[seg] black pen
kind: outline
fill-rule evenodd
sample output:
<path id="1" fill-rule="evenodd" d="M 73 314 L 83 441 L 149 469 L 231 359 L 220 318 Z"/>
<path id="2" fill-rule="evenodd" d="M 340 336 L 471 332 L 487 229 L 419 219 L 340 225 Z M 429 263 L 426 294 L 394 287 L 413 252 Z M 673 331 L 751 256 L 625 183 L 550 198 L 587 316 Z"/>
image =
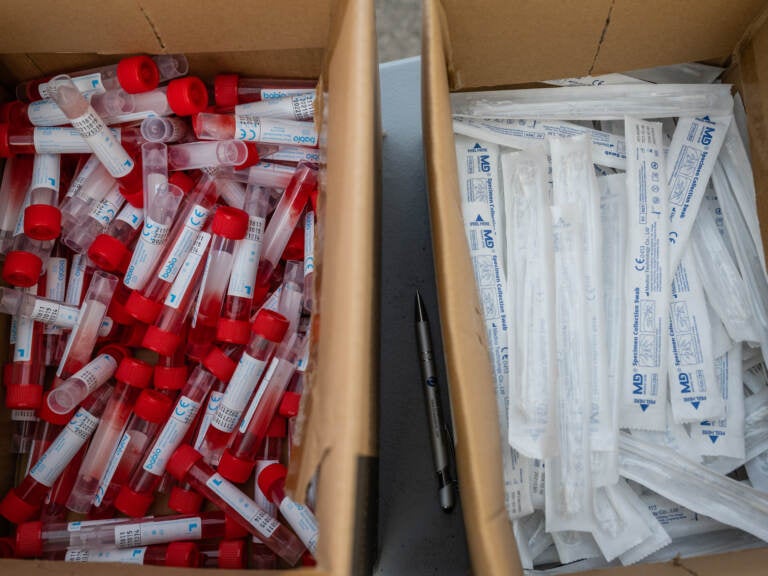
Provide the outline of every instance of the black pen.
<path id="1" fill-rule="evenodd" d="M 417 348 L 427 407 L 427 414 L 433 458 L 438 479 L 440 504 L 443 511 L 448 512 L 452 510 L 455 504 L 454 481 L 452 477 L 450 458 L 449 434 L 444 422 L 441 408 L 437 377 L 432 350 L 432 344 L 429 321 L 421 296 L 417 290 L 416 294 L 415 321 Z"/>

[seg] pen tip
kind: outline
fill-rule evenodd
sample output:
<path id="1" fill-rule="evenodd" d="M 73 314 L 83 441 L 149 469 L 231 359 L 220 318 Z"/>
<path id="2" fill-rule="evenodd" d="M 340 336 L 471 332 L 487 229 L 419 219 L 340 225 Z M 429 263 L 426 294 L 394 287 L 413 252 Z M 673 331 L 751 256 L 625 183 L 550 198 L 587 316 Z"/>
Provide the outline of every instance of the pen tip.
<path id="1" fill-rule="evenodd" d="M 422 299 L 419 291 L 417 289 L 415 299 L 415 322 L 423 322 L 428 320 L 425 306 Z"/>

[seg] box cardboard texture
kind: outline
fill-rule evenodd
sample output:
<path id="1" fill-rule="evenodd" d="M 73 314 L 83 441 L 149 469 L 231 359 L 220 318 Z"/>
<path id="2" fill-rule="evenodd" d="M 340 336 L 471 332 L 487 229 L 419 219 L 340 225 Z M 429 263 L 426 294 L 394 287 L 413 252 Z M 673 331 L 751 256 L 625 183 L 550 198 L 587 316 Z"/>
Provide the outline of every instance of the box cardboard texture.
<path id="1" fill-rule="evenodd" d="M 302 501 L 311 477 L 318 471 L 317 508 L 320 536 L 316 568 L 291 570 L 291 574 L 349 575 L 370 572 L 373 554 L 377 465 L 375 398 L 378 350 L 379 231 L 378 212 L 379 113 L 373 2 L 369 0 L 196 1 L 154 0 L 10 1 L 0 4 L 0 81 L 5 99 L 12 96 L 16 82 L 46 74 L 116 62 L 117 55 L 137 53 L 186 53 L 192 73 L 211 81 L 216 72 L 236 72 L 244 76 L 289 77 L 321 77 L 321 95 L 324 105 L 322 141 L 328 163 L 322 168 L 318 231 L 320 252 L 316 272 L 319 308 L 313 323 L 309 379 L 298 424 L 300 445 L 295 446 L 287 485 L 298 501 Z M 0 560 L 0 572 L 98 574 L 104 570 L 99 565 L 36 561 Z M 0 489 L 4 493 L 12 485 L 14 467 L 9 448 L 11 427 L 5 408 L 0 419 Z M 174 569 L 146 566 L 140 572 L 149 575 L 178 573 Z M 138 574 L 135 566 L 110 566 L 116 574 Z M 7 337 L 0 344 L 4 358 Z M 263 574 L 288 574 L 279 570 Z"/>
<path id="2" fill-rule="evenodd" d="M 556 78 L 592 75 L 691 61 L 713 61 L 728 66 L 726 81 L 733 83 L 742 95 L 748 113 L 752 160 L 757 189 L 757 206 L 764 240 L 768 238 L 768 150 L 768 20 L 766 1 L 669 0 L 539 0 L 489 0 L 480 3 L 455 0 L 424 0 L 422 64 L 423 118 L 432 229 L 442 329 L 455 426 L 462 507 L 474 573 L 478 575 L 518 575 L 522 572 L 504 502 L 500 456 L 501 440 L 496 419 L 496 403 L 484 324 L 462 221 L 449 92 L 520 85 Z M 764 575 L 768 548 L 589 573 L 674 575 L 684 572 L 701 576 L 732 573 Z"/>

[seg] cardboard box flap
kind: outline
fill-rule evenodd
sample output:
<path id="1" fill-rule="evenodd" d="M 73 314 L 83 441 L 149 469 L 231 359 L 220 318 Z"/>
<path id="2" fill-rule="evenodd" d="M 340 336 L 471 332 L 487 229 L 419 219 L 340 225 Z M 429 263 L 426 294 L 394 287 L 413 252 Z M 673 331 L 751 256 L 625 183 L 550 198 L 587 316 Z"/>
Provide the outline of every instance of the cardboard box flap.
<path id="1" fill-rule="evenodd" d="M 499 433 L 493 376 L 487 351 L 486 332 L 477 292 L 473 281 L 474 275 L 463 227 L 445 62 L 438 0 L 424 2 L 422 42 L 423 73 L 422 80 L 423 107 L 423 135 L 427 159 L 441 159 L 427 162 L 427 171 L 436 274 L 437 278 L 469 279 L 470 281 L 439 281 L 438 288 L 442 332 L 457 447 L 457 466 L 467 536 L 475 574 L 512 574 L 521 572 L 510 521 L 506 511 L 500 457 L 502 440 Z"/>
<path id="2" fill-rule="evenodd" d="M 378 187 L 379 125 L 377 106 L 376 36 L 365 32 L 373 29 L 374 13 L 373 2 L 339 1 L 334 8 L 334 26 L 330 34 L 327 66 L 323 69 L 325 129 L 320 139 L 327 142 L 326 167 L 322 173 L 318 212 L 317 244 L 323 257 L 316 260 L 315 285 L 318 307 L 312 324 L 312 351 L 299 420 L 299 428 L 286 487 L 300 503 L 305 500 L 307 488 L 314 475 L 318 475 L 318 494 L 332 495 L 318 500 L 316 513 L 321 527 L 321 542 L 317 559 L 320 567 L 342 575 L 368 573 L 371 560 L 367 526 L 375 516 L 375 498 L 370 493 L 369 481 L 375 482 L 377 424 L 376 411 L 376 381 L 378 373 L 379 254 L 379 196 Z"/>
<path id="3" fill-rule="evenodd" d="M 441 0 L 445 12 L 451 46 L 451 90 L 457 90 L 510 85 L 549 79 L 607 73 L 682 62 L 725 58 L 730 55 L 753 21 L 766 9 L 765 0 L 742 0 L 724 5 L 718 0 L 649 0 L 642 2 L 631 0 L 567 0 L 560 2 L 489 0 L 480 5 L 459 0 Z"/>
<path id="4" fill-rule="evenodd" d="M 756 189 L 757 208 L 764 248 L 768 242 L 768 194 L 764 192 L 768 179 L 768 21 L 762 20 L 760 26 L 741 47 L 736 56 L 734 66 L 726 73 L 726 80 L 735 84 L 744 101 L 748 122 L 751 160 Z"/>
<path id="5" fill-rule="evenodd" d="M 606 28 L 590 73 L 598 74 L 684 62 L 722 59 L 730 55 L 753 21 L 766 9 L 766 0 L 742 0 L 725 4 L 717 0 L 691 0 L 671 2 L 663 0 L 636 2 L 629 0 L 618 0 L 613 4 L 606 21 Z"/>
<path id="6" fill-rule="evenodd" d="M 186 2 L 182 0 L 114 0 L 107 2 L 92 0 L 80 0 L 76 2 L 52 2 L 37 0 L 8 0 L 0 4 L 0 53 L 68 52 L 119 53 L 146 52 L 208 52 L 270 50 L 325 47 L 329 27 L 331 0 L 282 0 L 277 11 L 274 2 L 266 0 L 219 0 L 215 2 Z"/>

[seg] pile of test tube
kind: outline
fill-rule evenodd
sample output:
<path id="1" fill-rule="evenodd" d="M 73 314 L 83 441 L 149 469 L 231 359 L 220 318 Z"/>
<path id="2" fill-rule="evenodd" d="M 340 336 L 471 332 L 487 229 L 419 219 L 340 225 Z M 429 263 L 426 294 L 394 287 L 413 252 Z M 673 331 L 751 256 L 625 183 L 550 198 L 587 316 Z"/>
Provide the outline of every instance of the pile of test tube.
<path id="1" fill-rule="evenodd" d="M 768 530 L 768 284 L 746 128 L 749 114 L 730 86 L 715 80 L 723 70 L 695 63 L 625 75 L 556 81 L 558 87 L 452 94 L 453 118 L 463 217 L 488 337 L 500 426 L 506 506 L 524 569 L 561 573 L 731 551 L 766 545 Z"/>
<path id="2" fill-rule="evenodd" d="M 10 315 L 10 357 L 4 368 L 5 406 L 10 410 L 17 466 L 14 486 L 0 499 L 0 514 L 16 526 L 0 547 L 1 556 L 85 562 L 119 562 L 187 567 L 268 568 L 313 564 L 318 537 L 311 490 L 305 507 L 287 495 L 284 487 L 308 359 L 310 319 L 314 307 L 315 231 L 319 160 L 318 138 L 314 118 L 316 81 L 252 79 L 222 73 L 209 83 L 188 74 L 188 60 L 182 55 L 124 57 L 115 65 L 35 80 L 18 86 L 17 100 L 0 106 L 0 154 L 5 160 L 0 191 L 0 251 L 3 255 L 0 312 Z"/>

